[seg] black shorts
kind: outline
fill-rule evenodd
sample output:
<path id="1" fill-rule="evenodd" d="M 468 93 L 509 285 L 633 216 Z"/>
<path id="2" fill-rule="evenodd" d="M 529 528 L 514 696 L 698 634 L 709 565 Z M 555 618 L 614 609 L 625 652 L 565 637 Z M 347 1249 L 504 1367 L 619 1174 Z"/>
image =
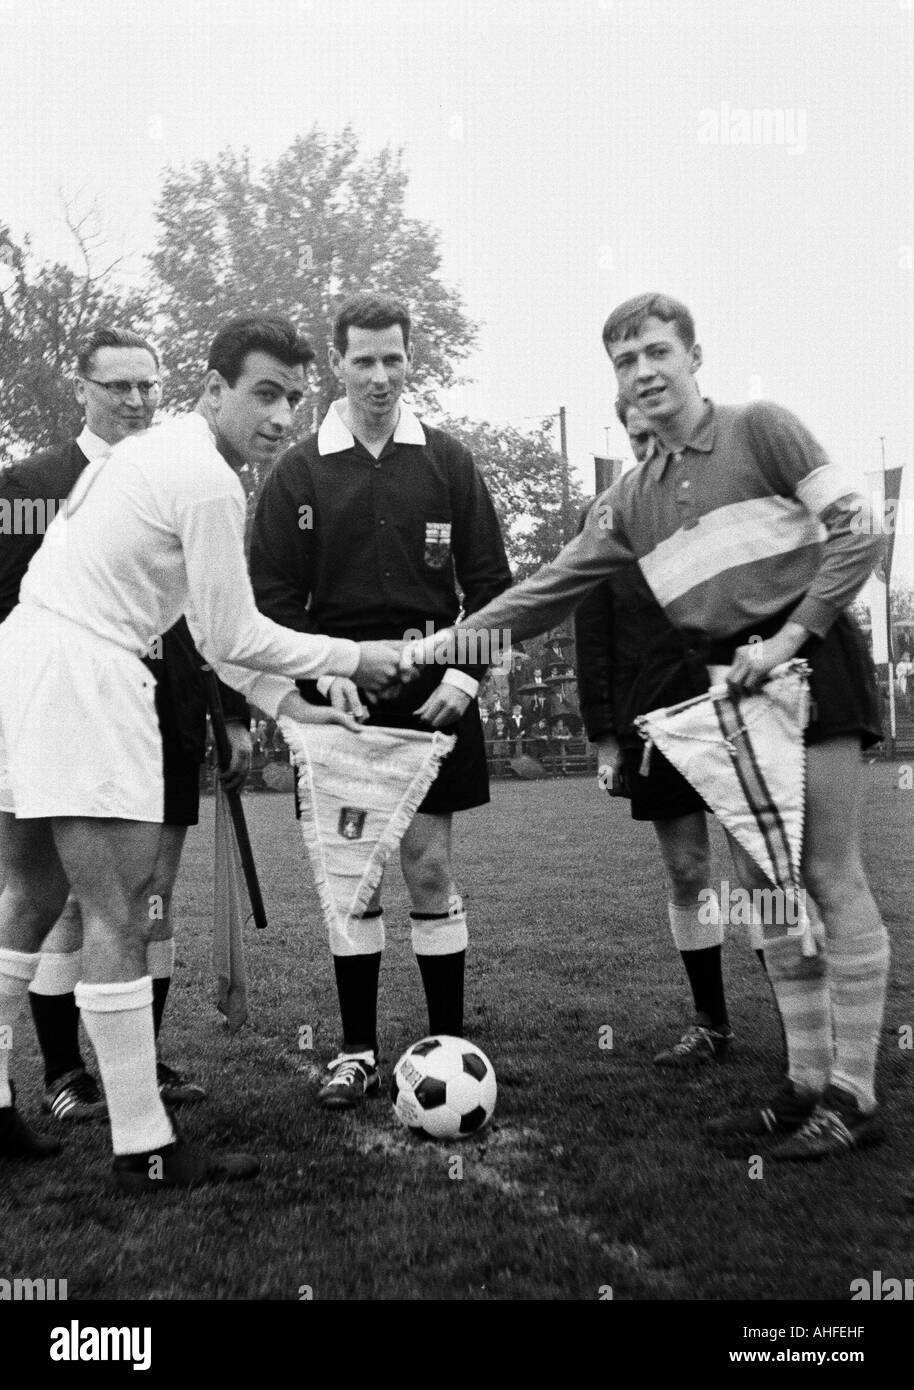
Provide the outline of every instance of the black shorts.
<path id="1" fill-rule="evenodd" d="M 442 815 L 471 809 L 489 803 L 489 781 L 483 732 L 477 701 L 473 698 L 459 720 L 441 731 L 456 736 L 458 742 L 442 763 L 435 780 L 418 809 L 421 813 Z M 369 704 L 370 713 L 367 724 L 432 732 L 427 724 L 415 718 L 413 711 L 422 705 L 441 681 L 445 667 L 427 667 L 416 681 L 400 689 L 395 699 Z M 300 687 L 305 697 L 313 703 L 328 703 L 317 694 L 313 683 L 302 683 Z"/>
<path id="2" fill-rule="evenodd" d="M 198 824 L 200 797 L 200 763 L 197 757 L 185 747 L 168 687 L 157 682 L 155 696 L 163 754 L 164 804 L 163 824 L 186 827 Z"/>
<path id="3" fill-rule="evenodd" d="M 845 612 L 838 617 L 824 638 L 811 637 L 796 654 L 810 664 L 811 717 L 805 735 L 807 746 L 843 736 L 857 737 L 865 750 L 883 738 L 880 707 L 873 665 L 862 634 L 854 620 Z M 789 615 L 783 614 L 757 628 L 754 634 L 747 633 L 714 647 L 709 659 L 711 663 L 729 663 L 737 646 L 747 644 L 751 635 L 769 636 L 779 630 Z"/>
<path id="4" fill-rule="evenodd" d="M 640 773 L 646 744 L 638 748 L 623 748 L 622 753 L 626 788 L 630 797 L 632 818 L 641 821 L 649 821 L 675 819 L 700 811 L 711 812 L 701 796 L 660 751 L 656 746 L 651 746 L 648 771 L 645 776 Z"/>

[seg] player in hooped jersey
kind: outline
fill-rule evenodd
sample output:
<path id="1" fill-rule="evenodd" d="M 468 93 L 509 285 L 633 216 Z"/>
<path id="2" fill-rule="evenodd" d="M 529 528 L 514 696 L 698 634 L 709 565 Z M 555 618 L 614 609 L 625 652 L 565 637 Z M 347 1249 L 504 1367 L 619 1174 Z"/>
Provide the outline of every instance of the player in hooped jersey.
<path id="1" fill-rule="evenodd" d="M 862 864 L 859 823 L 862 786 L 860 750 L 881 737 L 871 662 L 847 610 L 881 555 L 883 539 L 869 520 L 864 501 L 794 414 L 765 401 L 727 408 L 703 399 L 694 380 L 703 358 L 687 306 L 665 295 L 645 294 L 617 306 L 604 325 L 604 343 L 615 370 L 619 393 L 643 413 L 658 442 L 649 461 L 620 479 L 593 510 L 584 529 L 553 562 L 464 621 L 467 628 L 509 629 L 515 640 L 538 634 L 561 621 L 600 579 L 635 560 L 674 625 L 690 635 L 690 647 L 709 666 L 724 664 L 734 691 L 755 692 L 775 667 L 798 655 L 809 661 L 815 717 L 807 730 L 807 788 L 803 880 L 825 923 L 825 949 L 812 958 L 803 957 L 801 939 L 776 923 L 765 924 L 765 959 L 787 1038 L 788 1076 L 770 1102 L 712 1120 L 708 1131 L 716 1142 L 773 1140 L 773 1159 L 814 1159 L 872 1145 L 884 1136 L 873 1087 L 889 960 L 888 938 Z M 405 650 L 402 661 L 431 659 L 453 639 L 447 632 Z"/>

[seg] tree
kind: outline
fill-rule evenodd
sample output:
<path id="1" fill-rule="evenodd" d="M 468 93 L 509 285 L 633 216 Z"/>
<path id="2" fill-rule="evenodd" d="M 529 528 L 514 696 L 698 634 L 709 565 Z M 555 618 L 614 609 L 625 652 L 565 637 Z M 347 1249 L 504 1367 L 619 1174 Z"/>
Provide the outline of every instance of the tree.
<path id="1" fill-rule="evenodd" d="M 457 380 L 454 369 L 475 344 L 475 328 L 466 317 L 458 294 L 441 282 L 437 232 L 405 213 L 406 176 L 399 152 L 386 148 L 376 156 L 360 159 L 357 138 L 350 128 L 333 137 L 315 127 L 257 174 L 247 151 L 226 150 L 214 160 L 167 171 L 156 213 L 160 231 L 151 261 L 158 279 L 159 336 L 169 367 L 168 404 L 188 407 L 197 396 L 209 341 L 225 318 L 254 310 L 289 315 L 311 337 L 317 352 L 314 395 L 302 412 L 299 435 L 311 429 L 315 410 L 322 415 L 339 392 L 327 362 L 328 326 L 340 302 L 358 289 L 377 289 L 396 294 L 408 302 L 416 323 L 417 348 L 412 381 L 413 393 L 423 403 Z"/>
<path id="2" fill-rule="evenodd" d="M 551 444 L 549 424 L 544 422 L 536 431 L 525 432 L 511 426 L 496 426 L 462 418 L 442 420 L 440 425 L 458 438 L 470 449 L 487 482 L 502 527 L 509 559 L 516 580 L 524 578 L 558 553 L 564 542 L 562 487 L 563 460 Z M 580 486 L 572 477 L 569 484 L 572 513 L 576 516 L 585 501 Z"/>
<path id="3" fill-rule="evenodd" d="M 892 582 L 891 591 L 891 616 L 893 625 L 900 624 L 911 625 L 914 621 L 914 585 L 907 581 Z M 852 617 L 867 630 L 870 626 L 871 618 L 869 606 L 862 597 L 857 596 L 849 611 Z"/>
<path id="4" fill-rule="evenodd" d="M 114 279 L 117 260 L 97 269 L 104 243 L 95 228 L 95 208 L 81 214 L 68 207 L 65 214 L 80 264 L 79 270 L 61 263 L 35 263 L 28 237 L 17 245 L 5 224 L 0 223 L 0 389 L 4 405 L 0 420 L 0 462 L 45 448 L 79 433 L 81 415 L 70 384 L 79 344 L 100 324 L 132 328 L 140 332 L 148 331 L 149 307 L 145 294 L 120 290 Z"/>

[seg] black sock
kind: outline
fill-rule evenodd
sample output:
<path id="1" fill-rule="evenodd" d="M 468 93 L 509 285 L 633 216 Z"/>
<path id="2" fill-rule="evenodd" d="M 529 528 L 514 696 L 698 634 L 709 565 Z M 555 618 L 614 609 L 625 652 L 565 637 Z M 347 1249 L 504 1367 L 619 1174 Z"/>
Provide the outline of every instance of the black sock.
<path id="1" fill-rule="evenodd" d="M 728 1022 L 722 973 L 722 947 L 718 945 L 700 949 L 680 952 L 689 981 L 697 1014 L 707 1017 L 709 1027 L 716 1031 L 726 1030 Z"/>
<path id="2" fill-rule="evenodd" d="M 79 1013 L 73 992 L 56 995 L 42 995 L 29 991 L 29 999 L 34 1023 L 45 1066 L 45 1085 L 49 1086 L 66 1073 L 85 1067 L 79 1046 Z"/>
<path id="3" fill-rule="evenodd" d="M 377 1053 L 377 992 L 382 952 L 367 955 L 334 956 L 333 960 L 343 1029 L 343 1049 L 350 1052 L 373 1050 Z"/>
<path id="4" fill-rule="evenodd" d="M 770 976 L 767 970 L 764 949 L 756 949 L 755 953 L 765 973 L 771 988 L 772 998 L 774 1003 L 776 1016 L 778 1020 L 781 1036 L 783 1053 L 786 1059 L 788 1054 L 786 1034 L 783 1020 L 778 1003 L 777 996 L 771 983 Z"/>
<path id="5" fill-rule="evenodd" d="M 152 978 L 152 992 L 153 996 L 152 1005 L 155 1038 L 158 1039 L 171 980 L 170 976 Z"/>
<path id="6" fill-rule="evenodd" d="M 426 996 L 430 1035 L 440 1034 L 463 1037 L 465 950 L 444 955 L 416 955 Z"/>

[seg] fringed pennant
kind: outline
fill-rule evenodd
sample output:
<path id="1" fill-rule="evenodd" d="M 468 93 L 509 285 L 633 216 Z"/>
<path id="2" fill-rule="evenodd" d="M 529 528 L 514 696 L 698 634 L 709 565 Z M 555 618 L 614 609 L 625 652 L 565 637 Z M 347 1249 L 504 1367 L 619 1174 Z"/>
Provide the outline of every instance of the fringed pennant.
<path id="1" fill-rule="evenodd" d="M 349 922 L 364 910 L 383 873 L 385 863 L 403 836 L 456 739 L 453 735 L 370 726 L 357 735 L 337 725 L 308 725 L 284 717 L 278 721 L 297 768 L 301 829 L 328 930 L 350 941 Z"/>
<path id="2" fill-rule="evenodd" d="M 721 822 L 749 853 L 773 885 L 784 892 L 787 919 L 804 935 L 804 954 L 816 953 L 800 883 L 805 812 L 806 752 L 803 735 L 809 712 L 808 664 L 796 659 L 777 668 L 760 692 L 747 696 L 733 696 L 726 685 L 716 685 L 700 697 L 637 717 L 636 727 L 646 742 L 645 759 L 654 743 L 711 807 Z"/>

